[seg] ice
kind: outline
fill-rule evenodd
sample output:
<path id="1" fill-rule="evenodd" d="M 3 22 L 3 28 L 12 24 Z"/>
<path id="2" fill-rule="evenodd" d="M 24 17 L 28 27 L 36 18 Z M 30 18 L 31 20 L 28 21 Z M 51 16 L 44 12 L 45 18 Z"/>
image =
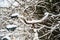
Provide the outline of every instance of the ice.
<path id="1" fill-rule="evenodd" d="M 17 25 L 8 25 L 5 27 L 10 28 L 17 27 Z"/>

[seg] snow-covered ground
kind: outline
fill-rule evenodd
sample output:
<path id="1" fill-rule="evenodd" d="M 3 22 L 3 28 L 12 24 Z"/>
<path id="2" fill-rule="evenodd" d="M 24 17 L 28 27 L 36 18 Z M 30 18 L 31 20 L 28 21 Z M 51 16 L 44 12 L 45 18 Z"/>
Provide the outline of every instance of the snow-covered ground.
<path id="1" fill-rule="evenodd" d="M 6 0 L 0 0 L 0 7 L 10 7 L 10 3 Z"/>
<path id="2" fill-rule="evenodd" d="M 24 23 L 24 21 L 22 21 L 22 19 L 20 19 L 20 17 L 23 17 L 26 18 L 27 16 L 24 16 L 24 15 L 28 15 L 24 13 L 24 10 L 27 8 L 28 8 L 29 5 L 30 5 L 30 2 L 31 0 L 26 0 L 27 1 L 27 5 L 26 2 L 23 1 L 21 0 L 18 0 L 20 2 L 20 4 L 17 2 L 13 0 L 0 0 L 0 7 L 1 9 L 0 9 L 1 11 L 0 11 L 0 14 L 1 16 L 0 16 L 0 25 L 2 27 L 2 29 L 0 28 L 0 36 L 4 36 L 3 39 L 5 36 L 8 36 L 8 35 L 11 32 L 7 31 L 6 26 L 7 28 L 17 27 L 16 30 L 11 33 L 16 37 L 16 40 L 25 40 L 25 37 L 27 40 L 32 40 L 30 38 L 31 37 L 31 33 L 29 31 L 30 31 L 31 25 L 28 25 Z M 18 16 L 19 18 L 17 19 L 14 18 L 14 19 L 10 18 L 10 16 Z M 13 10 L 12 9 L 9 9 L 9 7 L 12 7 L 13 6 L 14 7 Z M 8 9 L 3 9 L 4 7 L 7 7 Z M 10 37 L 12 36 L 11 34 Z M 18 8 L 17 6 L 19 6 Z M 32 6 L 32 3 L 31 3 Z M 22 4 L 20 5 L 20 4 Z M 13 5 L 11 6 L 11 5 Z M 16 25 L 18 25 L 16 26 Z M 16 8 L 15 7 L 16 7 Z M 24 9 L 25 8 L 25 9 Z M 7 37 L 8 38 L 8 37 Z M 28 39 L 29 38 L 29 39 Z"/>

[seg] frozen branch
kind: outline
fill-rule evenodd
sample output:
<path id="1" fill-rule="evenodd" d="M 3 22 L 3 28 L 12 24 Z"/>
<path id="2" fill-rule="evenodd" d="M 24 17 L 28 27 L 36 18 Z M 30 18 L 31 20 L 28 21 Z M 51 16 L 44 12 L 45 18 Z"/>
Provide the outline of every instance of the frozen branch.
<path id="1" fill-rule="evenodd" d="M 40 23 L 47 19 L 47 18 L 49 14 L 50 13 L 46 12 L 44 17 L 40 20 L 36 20 L 28 21 L 24 19 L 23 19 L 26 24 L 31 24 Z"/>

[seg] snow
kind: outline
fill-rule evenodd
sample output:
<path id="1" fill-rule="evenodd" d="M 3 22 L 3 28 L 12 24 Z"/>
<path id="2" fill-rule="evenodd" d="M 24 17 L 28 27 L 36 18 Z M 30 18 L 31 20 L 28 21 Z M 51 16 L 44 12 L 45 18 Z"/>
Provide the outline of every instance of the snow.
<path id="1" fill-rule="evenodd" d="M 19 13 L 15 13 L 10 16 L 19 16 Z"/>
<path id="2" fill-rule="evenodd" d="M 17 27 L 17 25 L 7 25 L 6 27 L 8 28 Z"/>
<path id="3" fill-rule="evenodd" d="M 45 14 L 44 15 L 50 14 L 48 13 L 50 12 L 45 12 Z"/>
<path id="4" fill-rule="evenodd" d="M 0 2 L 1 2 L 5 0 L 0 0 Z"/>
<path id="5" fill-rule="evenodd" d="M 35 31 L 34 35 L 35 35 L 33 40 L 39 40 L 38 37 L 37 29 L 34 29 L 34 33 Z"/>
<path id="6" fill-rule="evenodd" d="M 0 29 L 0 33 L 1 32 L 7 31 L 4 29 Z"/>
<path id="7" fill-rule="evenodd" d="M 0 0 L 0 7 L 10 7 L 10 3 L 6 0 Z"/>
<path id="8" fill-rule="evenodd" d="M 11 39 L 9 36 L 5 36 L 1 39 L 4 40 L 2 39 L 7 38 L 8 40 L 12 40 Z"/>
<path id="9" fill-rule="evenodd" d="M 4 34 L 0 32 L 0 36 L 4 36 Z"/>
<path id="10" fill-rule="evenodd" d="M 15 0 L 0 0 L 0 7 L 10 7 L 11 5 L 12 4 L 16 6 L 18 5 L 17 1 L 16 3 Z"/>
<path id="11" fill-rule="evenodd" d="M 30 2 L 32 0 L 27 0 L 27 2 Z"/>
<path id="12" fill-rule="evenodd" d="M 22 1 L 20 1 L 21 5 L 25 3 Z"/>
<path id="13" fill-rule="evenodd" d="M 14 6 L 18 6 L 20 4 L 16 2 L 13 3 Z"/>
<path id="14" fill-rule="evenodd" d="M 15 0 L 8 0 L 11 4 L 15 2 Z"/>

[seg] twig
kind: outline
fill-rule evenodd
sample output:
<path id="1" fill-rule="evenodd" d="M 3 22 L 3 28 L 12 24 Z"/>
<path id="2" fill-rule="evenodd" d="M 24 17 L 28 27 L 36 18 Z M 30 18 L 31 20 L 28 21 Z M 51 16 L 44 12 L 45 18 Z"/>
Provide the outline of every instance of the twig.
<path id="1" fill-rule="evenodd" d="M 47 19 L 47 18 L 49 14 L 50 13 L 46 13 L 46 15 L 40 20 L 36 20 L 28 21 L 23 18 L 22 18 L 26 24 L 33 24 L 40 23 Z"/>
<path id="2" fill-rule="evenodd" d="M 40 38 L 41 38 L 49 34 L 50 33 L 51 33 L 55 30 L 58 25 L 59 27 L 59 24 L 57 24 L 52 28 L 51 29 L 48 33 L 47 33 L 39 37 Z"/>

